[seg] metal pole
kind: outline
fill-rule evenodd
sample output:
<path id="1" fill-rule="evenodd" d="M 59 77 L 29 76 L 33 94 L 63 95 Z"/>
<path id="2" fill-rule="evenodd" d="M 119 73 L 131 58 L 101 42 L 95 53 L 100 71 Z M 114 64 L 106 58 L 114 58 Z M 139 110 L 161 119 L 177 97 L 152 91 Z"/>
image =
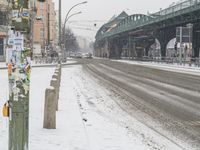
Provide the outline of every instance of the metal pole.
<path id="1" fill-rule="evenodd" d="M 79 14 L 82 12 L 75 13 L 70 16 L 69 15 L 73 8 L 75 8 L 75 7 L 80 5 L 83 4 L 87 3 L 87 1 L 83 1 L 85 2 L 78 3 L 72 6 L 67 13 L 65 19 L 64 23 L 63 28 L 61 28 L 62 27 L 60 25 L 60 31 L 61 32 L 61 29 L 62 29 L 63 35 L 62 37 L 60 36 L 60 44 L 62 47 L 62 44 L 65 45 L 64 42 L 65 31 L 65 27 L 66 23 L 69 19 L 70 18 L 75 15 Z M 62 50 L 63 55 L 61 56 L 65 58 L 63 59 L 66 60 L 66 52 L 64 47 Z M 60 3 L 59 2 L 60 6 L 59 4 L 60 7 L 59 7 L 61 10 L 61 6 L 60 5 L 62 4 Z M 60 13 L 61 15 L 61 12 Z M 62 33 L 59 34 L 62 35 L 60 34 Z"/>
<path id="2" fill-rule="evenodd" d="M 49 47 L 50 45 L 50 8 L 49 7 L 50 7 L 48 3 L 48 45 Z"/>
<path id="3" fill-rule="evenodd" d="M 179 56 L 179 60 L 181 66 L 182 64 L 182 27 L 180 27 L 180 45 Z"/>
<path id="4" fill-rule="evenodd" d="M 72 10 L 74 8 L 79 5 L 84 4 L 88 3 L 86 2 L 88 1 L 86 1 L 76 4 L 70 8 L 66 15 L 64 23 L 64 28 L 65 30 L 65 25 L 68 19 L 69 14 Z"/>
<path id="5" fill-rule="evenodd" d="M 61 34 L 61 27 L 62 29 L 61 22 L 61 0 L 59 0 L 59 46 L 61 46 L 61 39 L 62 41 Z"/>

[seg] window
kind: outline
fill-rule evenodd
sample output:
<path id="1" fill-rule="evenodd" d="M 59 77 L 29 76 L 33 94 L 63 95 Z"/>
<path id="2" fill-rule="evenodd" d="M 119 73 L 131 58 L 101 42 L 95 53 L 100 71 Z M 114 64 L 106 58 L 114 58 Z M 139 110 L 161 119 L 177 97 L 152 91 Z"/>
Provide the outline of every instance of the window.
<path id="1" fill-rule="evenodd" d="M 44 39 L 44 28 L 41 28 L 40 31 L 40 39 Z"/>
<path id="2" fill-rule="evenodd" d="M 40 2 L 40 9 L 42 9 L 43 11 L 44 7 L 44 3 L 42 2 Z"/>
<path id="3" fill-rule="evenodd" d="M 6 14 L 5 13 L 0 11 L 0 25 L 6 25 Z"/>
<path id="4" fill-rule="evenodd" d="M 4 41 L 1 37 L 0 40 L 0 55 L 4 55 L 4 42 L 2 41 Z"/>

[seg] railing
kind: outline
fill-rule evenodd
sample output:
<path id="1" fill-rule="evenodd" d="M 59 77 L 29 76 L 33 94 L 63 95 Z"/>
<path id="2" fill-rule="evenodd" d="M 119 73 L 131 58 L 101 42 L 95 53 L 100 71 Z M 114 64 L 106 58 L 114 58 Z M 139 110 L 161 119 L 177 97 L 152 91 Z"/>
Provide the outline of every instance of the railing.
<path id="1" fill-rule="evenodd" d="M 42 57 L 44 58 L 40 57 L 35 57 L 33 61 L 35 64 L 54 64 L 59 62 L 59 57 Z"/>
<path id="2" fill-rule="evenodd" d="M 200 0 L 189 0 L 185 1 L 170 7 L 160 11 L 151 15 L 155 16 L 161 16 L 173 13 L 186 8 L 194 6 L 199 3 L 200 3 Z"/>
<path id="3" fill-rule="evenodd" d="M 108 32 L 106 32 L 101 35 L 97 37 L 97 39 L 101 39 L 117 34 L 131 30 L 146 25 L 161 21 L 162 20 L 172 17 L 177 16 L 181 14 L 189 11 L 193 9 L 199 9 L 199 7 L 197 7 L 197 4 L 200 4 L 200 0 L 188 0 L 175 5 L 171 7 L 165 9 L 153 14 L 149 15 L 150 16 L 144 15 L 140 16 L 140 18 L 135 19 L 132 17 L 136 15 L 134 15 L 130 16 L 121 21 L 117 26 L 110 31 Z M 182 11 L 183 10 L 185 11 Z"/>
<path id="4" fill-rule="evenodd" d="M 177 57 L 161 57 L 163 58 L 159 57 L 148 57 L 146 56 L 141 58 L 131 57 L 125 57 L 122 59 L 127 59 L 140 61 L 147 62 L 153 62 L 158 63 L 169 64 L 182 66 L 195 67 L 200 68 L 200 58 L 192 58 L 189 60 L 183 59 L 180 61 L 181 60 Z"/>

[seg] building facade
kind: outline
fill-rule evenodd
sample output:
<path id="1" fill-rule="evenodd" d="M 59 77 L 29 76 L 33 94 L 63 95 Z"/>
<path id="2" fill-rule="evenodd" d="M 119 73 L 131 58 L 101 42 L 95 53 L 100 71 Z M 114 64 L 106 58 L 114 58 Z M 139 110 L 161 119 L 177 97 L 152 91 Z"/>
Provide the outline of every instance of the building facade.
<path id="1" fill-rule="evenodd" d="M 7 0 L 0 0 L 0 62 L 5 61 L 6 59 L 6 49 L 5 51 L 6 46 L 7 30 L 8 29 L 7 26 L 8 22 L 7 22 L 8 20 L 7 19 L 8 15 L 7 17 L 8 11 L 8 5 Z"/>
<path id="2" fill-rule="evenodd" d="M 52 2 L 52 0 L 49 0 L 49 20 L 50 18 L 49 22 L 49 26 L 50 34 L 49 32 L 50 36 L 49 34 L 50 38 L 50 43 L 52 47 L 55 47 L 57 43 L 55 42 L 57 42 L 56 39 L 57 34 L 56 21 L 57 23 L 56 18 L 55 4 L 56 3 Z"/>
<path id="3" fill-rule="evenodd" d="M 36 1 L 36 5 L 37 11 L 33 25 L 33 55 L 35 56 L 40 55 L 38 56 L 43 55 L 47 53 L 47 49 L 50 49 L 47 47 L 55 47 L 56 43 L 56 21 L 57 21 L 56 18 L 55 6 L 54 2 L 51 1 L 53 0 L 48 0 L 44 2 L 44 3 Z"/>

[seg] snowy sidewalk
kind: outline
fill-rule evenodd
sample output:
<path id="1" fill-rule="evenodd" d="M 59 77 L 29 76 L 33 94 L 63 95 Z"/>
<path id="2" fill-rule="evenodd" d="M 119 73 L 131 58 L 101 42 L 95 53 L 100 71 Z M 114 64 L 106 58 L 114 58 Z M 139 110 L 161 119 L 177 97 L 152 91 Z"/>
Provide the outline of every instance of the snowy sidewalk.
<path id="1" fill-rule="evenodd" d="M 141 145 L 139 147 L 128 138 L 125 130 L 116 124 L 111 123 L 102 116 L 95 111 L 94 107 L 94 103 L 90 101 L 88 105 L 88 98 L 83 94 L 83 90 L 81 86 L 85 79 L 82 77 L 81 66 L 74 66 L 72 67 L 65 68 L 62 70 L 63 75 L 62 78 L 59 105 L 59 110 L 57 114 L 57 125 L 58 129 L 62 128 L 63 133 L 65 133 L 64 140 L 60 143 L 63 143 L 61 147 L 55 147 L 55 144 L 53 149 L 64 150 L 120 150 L 124 149 L 128 150 L 132 150 L 134 148 L 144 150 Z"/>
<path id="2" fill-rule="evenodd" d="M 5 62 L 0 62 L 0 69 L 6 68 L 7 67 Z"/>
<path id="3" fill-rule="evenodd" d="M 164 63 L 150 62 L 139 61 L 129 60 L 110 60 L 112 61 L 116 61 L 118 62 L 130 64 L 143 66 L 151 68 L 154 68 L 164 70 L 176 72 L 183 73 L 191 74 L 196 75 L 200 75 L 200 67 L 191 67 L 187 65 L 171 64 Z"/>

